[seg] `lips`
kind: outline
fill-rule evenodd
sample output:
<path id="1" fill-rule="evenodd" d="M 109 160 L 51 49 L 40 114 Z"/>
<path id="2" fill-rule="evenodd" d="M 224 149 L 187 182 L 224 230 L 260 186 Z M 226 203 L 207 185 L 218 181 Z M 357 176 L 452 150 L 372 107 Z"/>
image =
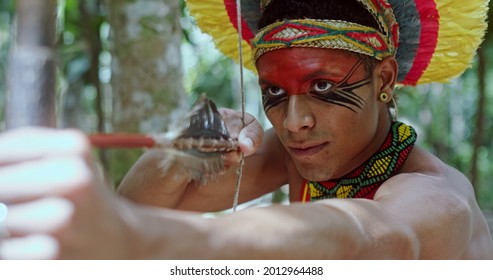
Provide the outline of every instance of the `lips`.
<path id="1" fill-rule="evenodd" d="M 315 155 L 325 148 L 328 144 L 327 142 L 319 144 L 298 145 L 291 145 L 290 144 L 289 149 L 294 156 L 299 157 L 310 157 Z"/>

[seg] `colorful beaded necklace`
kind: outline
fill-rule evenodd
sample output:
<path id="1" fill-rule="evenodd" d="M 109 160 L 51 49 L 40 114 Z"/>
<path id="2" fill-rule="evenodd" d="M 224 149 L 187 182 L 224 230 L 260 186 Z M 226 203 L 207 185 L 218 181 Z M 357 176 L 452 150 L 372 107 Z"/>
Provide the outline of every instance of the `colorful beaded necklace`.
<path id="1" fill-rule="evenodd" d="M 305 181 L 302 197 L 302 202 L 312 201 L 330 198 L 361 198 L 372 199 L 380 186 L 387 180 L 398 173 L 400 167 L 404 164 L 416 141 L 417 135 L 414 129 L 410 126 L 400 122 L 394 122 L 385 141 L 376 153 L 369 159 L 347 175 L 338 179 L 320 182 Z"/>

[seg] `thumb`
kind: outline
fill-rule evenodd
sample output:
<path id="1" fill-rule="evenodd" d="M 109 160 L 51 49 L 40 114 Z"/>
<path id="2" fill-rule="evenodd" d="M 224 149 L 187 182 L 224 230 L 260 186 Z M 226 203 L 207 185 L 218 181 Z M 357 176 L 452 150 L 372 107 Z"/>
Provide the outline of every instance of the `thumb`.
<path id="1" fill-rule="evenodd" d="M 263 129 L 259 123 L 250 115 L 248 116 L 252 118 L 246 118 L 246 125 L 240 132 L 238 139 L 241 153 L 242 151 L 246 157 L 256 152 L 260 146 L 262 142 L 263 136 Z"/>

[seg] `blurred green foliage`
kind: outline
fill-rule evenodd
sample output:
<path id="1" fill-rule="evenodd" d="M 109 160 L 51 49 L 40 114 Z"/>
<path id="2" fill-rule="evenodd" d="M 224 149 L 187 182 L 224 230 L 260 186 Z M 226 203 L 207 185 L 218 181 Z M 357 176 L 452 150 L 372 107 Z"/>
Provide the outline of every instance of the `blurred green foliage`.
<path id="1" fill-rule="evenodd" d="M 9 0 L 0 0 L 0 128 L 4 127 L 3 126 L 2 117 L 4 114 L 4 99 L 6 88 L 6 77 L 7 71 L 8 55 L 10 46 L 12 27 L 11 29 L 12 24 L 13 8 L 13 2 Z"/>

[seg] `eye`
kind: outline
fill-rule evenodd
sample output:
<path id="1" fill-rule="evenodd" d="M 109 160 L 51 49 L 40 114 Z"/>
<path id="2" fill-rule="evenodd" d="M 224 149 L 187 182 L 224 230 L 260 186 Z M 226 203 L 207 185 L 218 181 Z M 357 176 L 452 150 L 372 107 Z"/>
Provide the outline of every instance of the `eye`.
<path id="1" fill-rule="evenodd" d="M 276 97 L 281 96 L 285 94 L 285 91 L 283 89 L 276 87 L 269 87 L 263 91 L 264 93 L 265 94 Z"/>
<path id="2" fill-rule="evenodd" d="M 313 86 L 313 90 L 317 93 L 322 93 L 327 91 L 331 89 L 333 85 L 328 81 L 317 81 Z"/>

